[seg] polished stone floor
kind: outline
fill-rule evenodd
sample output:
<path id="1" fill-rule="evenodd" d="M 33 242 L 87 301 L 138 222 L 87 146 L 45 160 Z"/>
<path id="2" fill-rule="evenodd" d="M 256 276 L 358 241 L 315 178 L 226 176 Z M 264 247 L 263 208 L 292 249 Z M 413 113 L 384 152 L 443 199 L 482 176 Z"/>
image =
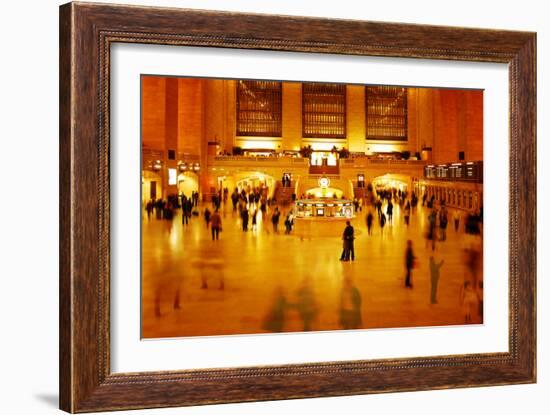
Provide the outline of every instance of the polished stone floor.
<path id="1" fill-rule="evenodd" d="M 243 233 L 239 216 L 228 203 L 222 210 L 223 231 L 218 241 L 213 241 L 202 216 L 204 206 L 199 206 L 201 217 L 192 216 L 189 225 L 183 225 L 179 211 L 171 222 L 143 214 L 142 241 L 142 338 L 217 335 L 315 330 L 340 330 L 346 328 L 381 328 L 482 323 L 482 261 L 475 267 L 479 283 L 476 289 L 464 290 L 464 280 L 472 280 L 472 273 L 467 264 L 467 249 L 473 248 L 482 253 L 481 238 L 464 234 L 463 219 L 457 232 L 450 219 L 446 241 L 436 243 L 435 251 L 425 238 L 428 209 L 419 206 L 411 217 L 410 225 L 406 226 L 399 206 L 395 204 L 393 224 L 386 224 L 382 233 L 375 216 L 372 236 L 367 234 L 364 208 L 351 223 L 355 229 L 355 262 L 343 262 L 339 260 L 342 247 L 340 236 L 326 236 L 316 230 L 315 223 L 301 224 L 289 235 L 284 234 L 284 214 L 279 225 L 279 233 L 274 233 L 270 222 L 263 221 L 259 213 L 257 228 Z M 411 240 L 418 265 L 412 272 L 413 288 L 405 288 L 405 252 L 407 240 Z M 430 255 L 438 263 L 443 260 L 435 304 L 431 300 Z M 346 223 L 334 222 L 333 227 L 342 231 Z"/>

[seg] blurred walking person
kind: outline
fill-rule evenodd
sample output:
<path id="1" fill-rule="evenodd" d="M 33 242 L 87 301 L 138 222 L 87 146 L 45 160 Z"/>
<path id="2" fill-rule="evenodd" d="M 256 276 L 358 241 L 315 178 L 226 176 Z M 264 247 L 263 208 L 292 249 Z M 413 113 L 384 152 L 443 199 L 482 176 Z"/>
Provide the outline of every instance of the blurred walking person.
<path id="1" fill-rule="evenodd" d="M 151 199 L 146 205 L 147 217 L 150 221 L 153 210 L 153 203 Z"/>
<path id="2" fill-rule="evenodd" d="M 369 211 L 366 217 L 366 221 L 368 233 L 369 237 L 370 236 L 372 231 L 373 217 L 372 213 L 369 209 Z"/>
<path id="3" fill-rule="evenodd" d="M 408 288 L 413 288 L 412 281 L 412 270 L 415 265 L 415 258 L 412 245 L 412 240 L 407 240 L 407 246 L 405 254 L 405 261 L 406 271 L 405 286 Z"/>
<path id="4" fill-rule="evenodd" d="M 252 214 L 252 230 L 256 230 L 257 226 L 257 213 L 259 212 L 255 208 Z"/>
<path id="5" fill-rule="evenodd" d="M 460 222 L 460 214 L 458 210 L 455 210 L 453 216 L 454 225 L 455 231 L 456 232 L 458 231 Z"/>
<path id="6" fill-rule="evenodd" d="M 469 248 L 465 249 L 466 259 L 466 266 L 471 276 L 471 279 L 474 289 L 477 289 L 481 284 L 478 280 L 478 271 L 480 267 L 481 257 L 481 253 L 479 249 L 473 244 Z"/>
<path id="7" fill-rule="evenodd" d="M 386 211 L 387 215 L 388 223 L 391 224 L 393 223 L 393 204 L 390 199 L 389 201 L 388 199 L 388 203 Z"/>
<path id="8" fill-rule="evenodd" d="M 467 279 L 464 283 L 461 295 L 462 299 L 462 303 L 464 315 L 465 323 L 470 323 L 478 308 L 478 297 L 475 290 Z"/>
<path id="9" fill-rule="evenodd" d="M 440 235 L 440 241 L 445 241 L 446 239 L 446 230 L 448 222 L 448 217 L 447 210 L 444 205 L 440 210 L 439 215 Z"/>
<path id="10" fill-rule="evenodd" d="M 359 291 L 352 283 L 351 278 L 347 277 L 343 279 L 343 286 L 340 301 L 340 323 L 343 329 L 358 329 L 362 327 L 361 304 L 361 296 Z"/>
<path id="11" fill-rule="evenodd" d="M 386 223 L 386 217 L 384 213 L 383 212 L 379 218 L 379 222 L 381 233 L 382 237 L 383 235 L 383 230 Z"/>
<path id="12" fill-rule="evenodd" d="M 242 225 L 242 229 L 245 233 L 248 229 L 249 215 L 248 209 L 244 206 L 241 212 Z"/>
<path id="13" fill-rule="evenodd" d="M 217 209 L 212 213 L 211 218 L 211 228 L 212 240 L 218 240 L 219 238 L 219 234 L 222 229 L 222 222 L 221 217 Z"/>
<path id="14" fill-rule="evenodd" d="M 270 332 L 283 332 L 284 329 L 286 313 L 288 305 L 284 292 L 282 287 L 278 287 L 275 291 L 273 300 L 267 313 L 264 319 L 262 326 L 263 329 Z"/>
<path id="15" fill-rule="evenodd" d="M 432 209 L 432 210 L 428 217 L 428 229 L 426 239 L 427 237 L 427 242 L 431 240 L 432 242 L 432 251 L 435 250 L 435 247 L 437 235 L 436 227 L 437 219 L 437 213 L 435 209 Z"/>
<path id="16" fill-rule="evenodd" d="M 431 293 L 430 300 L 431 304 L 437 304 L 437 292 L 438 284 L 440 276 L 440 270 L 445 260 L 440 260 L 442 261 L 437 264 L 432 254 L 430 257 L 430 273 L 431 289 Z"/>
<path id="17" fill-rule="evenodd" d="M 300 316 L 303 321 L 303 331 L 311 331 L 313 322 L 317 314 L 317 307 L 314 292 L 313 292 L 309 278 L 306 278 L 297 292 L 297 302 L 295 306 Z"/>
<path id="18" fill-rule="evenodd" d="M 276 206 L 275 210 L 272 215 L 271 220 L 273 227 L 273 229 L 274 233 L 278 233 L 278 225 L 280 216 L 280 212 L 278 208 Z"/>
<path id="19" fill-rule="evenodd" d="M 404 211 L 404 219 L 405 223 L 408 227 L 409 224 L 411 211 L 411 205 L 409 201 L 407 201 Z"/>
<path id="20" fill-rule="evenodd" d="M 211 218 L 211 211 L 206 206 L 204 213 L 204 217 L 206 225 L 207 230 L 208 229 Z"/>
<path id="21" fill-rule="evenodd" d="M 288 213 L 285 220 L 284 225 L 285 223 L 285 234 L 290 234 L 292 229 L 292 222 L 291 213 Z"/>

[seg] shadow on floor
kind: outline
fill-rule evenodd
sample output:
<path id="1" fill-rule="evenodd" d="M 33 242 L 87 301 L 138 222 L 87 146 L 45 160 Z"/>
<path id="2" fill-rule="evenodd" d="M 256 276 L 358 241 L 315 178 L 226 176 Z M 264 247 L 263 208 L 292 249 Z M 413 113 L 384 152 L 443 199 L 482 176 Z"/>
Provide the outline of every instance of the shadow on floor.
<path id="1" fill-rule="evenodd" d="M 59 406 L 59 398 L 57 394 L 49 393 L 39 393 L 34 396 L 40 401 L 51 407 L 58 408 Z"/>

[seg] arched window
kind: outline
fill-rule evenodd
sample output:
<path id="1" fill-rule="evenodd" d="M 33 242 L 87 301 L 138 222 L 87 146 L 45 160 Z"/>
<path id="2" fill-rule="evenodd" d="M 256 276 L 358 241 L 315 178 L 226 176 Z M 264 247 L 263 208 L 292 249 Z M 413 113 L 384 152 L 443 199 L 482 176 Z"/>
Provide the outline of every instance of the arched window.
<path id="1" fill-rule="evenodd" d="M 236 134 L 239 136 L 256 136 L 279 137 L 282 135 L 282 82 L 270 81 L 239 80 L 237 83 L 237 111 Z"/>
<path id="2" fill-rule="evenodd" d="M 303 137 L 328 138 L 346 138 L 346 84 L 302 83 L 302 130 Z"/>
<path id="3" fill-rule="evenodd" d="M 365 88 L 366 94 L 366 140 L 380 140 L 403 141 L 407 141 L 407 89 L 402 87 L 388 86 L 369 86 Z"/>

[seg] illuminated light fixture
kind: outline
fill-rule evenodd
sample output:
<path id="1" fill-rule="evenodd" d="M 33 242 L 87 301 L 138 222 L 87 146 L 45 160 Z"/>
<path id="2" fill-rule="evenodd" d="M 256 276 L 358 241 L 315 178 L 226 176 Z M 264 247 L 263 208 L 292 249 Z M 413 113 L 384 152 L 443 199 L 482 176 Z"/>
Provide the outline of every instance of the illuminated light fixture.
<path id="1" fill-rule="evenodd" d="M 244 150 L 251 149 L 273 150 L 277 150 L 277 141 L 273 139 L 274 138 L 269 136 L 270 140 L 249 140 L 243 141 L 245 140 L 240 141 L 240 145 Z"/>
<path id="2" fill-rule="evenodd" d="M 468 162 L 465 164 L 469 165 L 473 165 L 475 163 L 473 162 Z"/>
<path id="3" fill-rule="evenodd" d="M 168 184 L 171 185 L 176 185 L 177 183 L 177 176 L 176 169 L 170 168 L 168 170 Z"/>

